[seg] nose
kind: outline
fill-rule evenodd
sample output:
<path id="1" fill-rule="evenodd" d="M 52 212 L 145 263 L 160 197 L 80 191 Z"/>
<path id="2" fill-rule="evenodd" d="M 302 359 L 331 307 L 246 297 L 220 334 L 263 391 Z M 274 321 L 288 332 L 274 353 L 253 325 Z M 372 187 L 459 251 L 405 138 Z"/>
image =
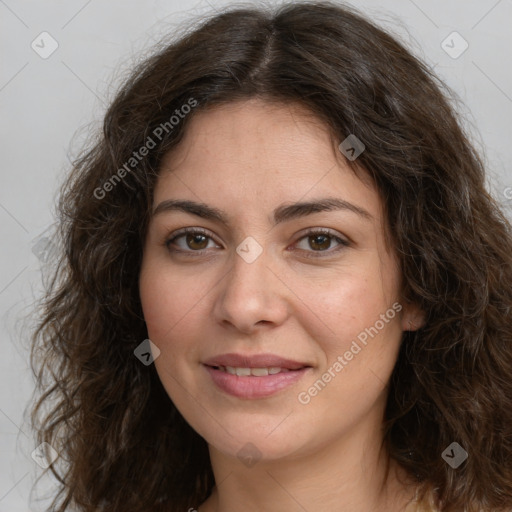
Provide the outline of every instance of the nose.
<path id="1" fill-rule="evenodd" d="M 263 327 L 267 328 L 279 326 L 285 321 L 289 314 L 289 303 L 287 299 L 287 289 L 276 273 L 269 268 L 267 255 L 264 251 L 255 261 L 249 263 L 237 254 L 234 254 L 231 269 L 218 286 L 218 294 L 215 300 L 213 315 L 216 321 L 224 326 L 248 334 L 252 333 Z"/>

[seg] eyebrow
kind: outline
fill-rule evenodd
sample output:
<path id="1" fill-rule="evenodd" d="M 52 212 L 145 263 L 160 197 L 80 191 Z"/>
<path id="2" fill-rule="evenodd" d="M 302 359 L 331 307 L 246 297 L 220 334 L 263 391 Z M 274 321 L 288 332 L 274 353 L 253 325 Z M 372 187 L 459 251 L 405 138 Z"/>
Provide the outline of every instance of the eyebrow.
<path id="1" fill-rule="evenodd" d="M 306 202 L 300 202 L 289 204 L 284 204 L 276 208 L 273 213 L 273 221 L 274 225 L 320 212 L 333 211 L 348 211 L 356 214 L 366 220 L 373 220 L 372 215 L 366 210 L 347 201 L 337 198 L 325 198 Z M 225 211 L 202 203 L 188 200 L 164 200 L 155 207 L 152 213 L 152 218 L 164 212 L 175 211 L 180 211 L 194 215 L 208 220 L 217 221 L 227 225 L 229 224 L 229 216 Z"/>

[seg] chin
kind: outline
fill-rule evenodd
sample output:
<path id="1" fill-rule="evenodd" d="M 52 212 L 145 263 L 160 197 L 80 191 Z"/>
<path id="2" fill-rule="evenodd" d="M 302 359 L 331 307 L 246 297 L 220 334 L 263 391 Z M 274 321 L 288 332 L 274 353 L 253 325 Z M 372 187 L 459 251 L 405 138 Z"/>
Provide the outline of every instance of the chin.
<path id="1" fill-rule="evenodd" d="M 273 461 L 293 456 L 302 451 L 309 443 L 303 437 L 308 437 L 308 433 L 301 430 L 299 425 L 286 424 L 285 415 L 280 417 L 270 416 L 256 418 L 257 415 L 244 414 L 242 419 L 239 414 L 232 414 L 229 421 L 218 418 L 222 425 L 212 430 L 212 423 L 193 426 L 213 449 L 229 457 L 235 457 L 243 462 L 247 457 L 251 460 Z"/>

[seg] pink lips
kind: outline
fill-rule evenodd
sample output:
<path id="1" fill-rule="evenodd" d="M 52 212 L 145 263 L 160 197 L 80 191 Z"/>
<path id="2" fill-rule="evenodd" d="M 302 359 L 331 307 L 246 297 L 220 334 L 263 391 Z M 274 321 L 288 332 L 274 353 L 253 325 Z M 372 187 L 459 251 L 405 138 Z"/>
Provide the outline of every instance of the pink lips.
<path id="1" fill-rule="evenodd" d="M 298 381 L 310 369 L 309 365 L 270 354 L 260 354 L 249 356 L 231 353 L 213 357 L 204 362 L 204 367 L 210 375 L 214 383 L 223 391 L 233 396 L 244 399 L 251 399 L 264 398 L 272 395 Z M 277 367 L 289 370 L 284 372 L 262 376 L 244 376 L 232 375 L 218 368 L 225 366 L 244 368 L 268 368 Z"/>

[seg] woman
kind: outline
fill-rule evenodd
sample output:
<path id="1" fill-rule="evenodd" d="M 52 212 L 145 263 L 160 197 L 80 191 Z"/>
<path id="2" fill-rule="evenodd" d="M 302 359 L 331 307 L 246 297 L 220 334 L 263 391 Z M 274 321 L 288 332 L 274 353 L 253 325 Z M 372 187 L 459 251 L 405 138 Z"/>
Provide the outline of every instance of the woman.
<path id="1" fill-rule="evenodd" d="M 109 511 L 212 511 L 251 510 L 503 511 L 512 508 L 512 240 L 511 227 L 484 187 L 484 167 L 452 111 L 442 83 L 397 41 L 349 8 L 326 2 L 288 4 L 271 13 L 263 9 L 234 9 L 214 17 L 140 64 L 107 111 L 102 137 L 77 161 L 60 199 L 64 255 L 43 305 L 44 316 L 34 337 L 32 362 L 43 394 L 32 412 L 39 442 L 48 442 L 60 455 L 50 467 L 63 484 L 52 510 Z M 50 399 L 58 400 L 45 416 L 41 408 Z"/>

